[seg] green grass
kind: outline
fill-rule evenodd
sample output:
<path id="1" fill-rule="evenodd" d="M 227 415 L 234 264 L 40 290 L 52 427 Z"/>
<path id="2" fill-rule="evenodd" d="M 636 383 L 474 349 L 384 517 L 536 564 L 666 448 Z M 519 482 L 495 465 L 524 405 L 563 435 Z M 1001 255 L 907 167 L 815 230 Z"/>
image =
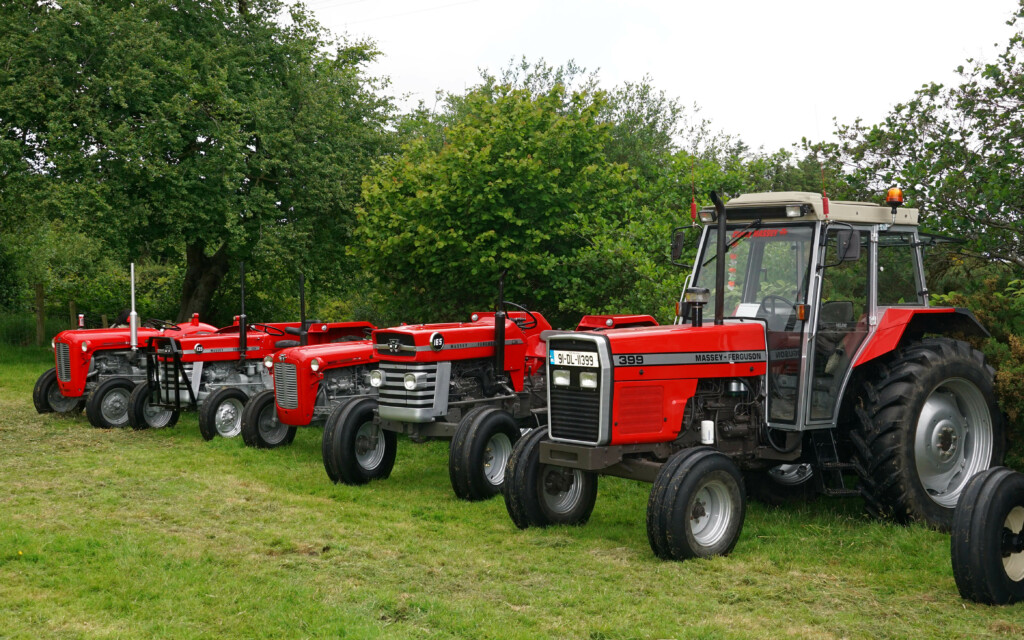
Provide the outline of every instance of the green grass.
<path id="1" fill-rule="evenodd" d="M 772 510 L 751 504 L 741 539 L 731 557 L 681 563 L 655 560 L 645 537 L 646 484 L 603 477 L 594 516 L 586 527 L 520 531 L 511 524 L 501 500 L 470 504 L 455 499 L 448 482 L 446 442 L 417 445 L 401 439 L 393 477 L 362 488 L 330 485 L 320 461 L 320 429 L 301 429 L 292 447 L 265 452 L 245 448 L 240 439 L 203 442 L 192 414 L 172 429 L 144 432 L 94 430 L 85 419 L 36 415 L 29 397 L 35 378 L 51 364 L 48 350 L 0 348 L 0 637 L 5 638 L 537 638 L 1018 638 L 1024 635 L 1024 605 L 992 609 L 960 600 L 951 574 L 948 536 L 921 528 L 890 526 L 863 519 L 858 501 L 822 500 L 810 506 Z"/>

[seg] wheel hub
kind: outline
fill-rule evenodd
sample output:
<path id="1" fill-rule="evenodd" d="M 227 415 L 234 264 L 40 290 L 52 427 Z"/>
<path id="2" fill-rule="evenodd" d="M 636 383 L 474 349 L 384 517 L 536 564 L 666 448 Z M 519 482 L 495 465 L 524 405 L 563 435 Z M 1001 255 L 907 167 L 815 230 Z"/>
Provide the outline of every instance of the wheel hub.
<path id="1" fill-rule="evenodd" d="M 371 436 L 367 435 L 361 435 L 356 438 L 356 451 L 358 455 L 363 456 L 377 448 L 378 444 L 378 439 L 375 435 Z"/>
<path id="2" fill-rule="evenodd" d="M 544 484 L 545 489 L 548 493 L 553 495 L 560 494 L 567 492 L 571 489 L 573 482 L 573 474 L 568 470 L 564 468 L 550 470 L 552 471 L 545 475 Z"/>
<path id="3" fill-rule="evenodd" d="M 944 421 L 938 428 L 934 429 L 930 446 L 939 460 L 947 461 L 953 458 L 957 450 L 957 445 L 959 438 L 956 428 Z"/>
<path id="4" fill-rule="evenodd" d="M 706 506 L 704 502 L 700 500 L 696 500 L 694 504 L 691 514 L 691 521 L 699 522 L 701 518 L 705 518 L 707 515 Z"/>

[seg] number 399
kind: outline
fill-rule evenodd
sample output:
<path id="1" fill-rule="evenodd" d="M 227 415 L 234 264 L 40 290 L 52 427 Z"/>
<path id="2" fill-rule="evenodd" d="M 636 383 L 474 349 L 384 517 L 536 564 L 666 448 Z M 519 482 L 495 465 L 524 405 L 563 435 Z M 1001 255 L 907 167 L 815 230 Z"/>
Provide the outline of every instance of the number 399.
<path id="1" fill-rule="evenodd" d="M 644 359 L 642 355 L 621 355 L 617 356 L 618 360 L 618 364 L 621 366 L 627 366 L 644 365 Z"/>

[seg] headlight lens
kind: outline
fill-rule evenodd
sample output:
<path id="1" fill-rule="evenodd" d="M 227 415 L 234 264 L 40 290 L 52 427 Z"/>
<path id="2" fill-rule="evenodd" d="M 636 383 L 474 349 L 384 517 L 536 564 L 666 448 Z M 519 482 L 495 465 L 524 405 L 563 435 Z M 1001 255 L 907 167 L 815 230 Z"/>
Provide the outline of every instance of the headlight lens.
<path id="1" fill-rule="evenodd" d="M 268 369 L 272 369 L 274 363 L 273 362 L 273 356 L 269 355 L 267 355 L 263 360 L 263 362 L 264 366 Z"/>
<path id="2" fill-rule="evenodd" d="M 415 389 L 417 385 L 417 380 L 415 374 L 410 373 L 404 375 L 404 385 L 405 389 L 411 391 Z"/>
<path id="3" fill-rule="evenodd" d="M 321 365 L 320 361 L 316 358 L 313 358 L 310 362 L 310 367 L 313 372 L 318 372 L 321 366 Z"/>
<path id="4" fill-rule="evenodd" d="M 86 352 L 88 351 L 89 343 L 88 341 L 84 341 L 81 345 L 81 350 L 82 352 Z"/>
<path id="5" fill-rule="evenodd" d="M 597 389 L 597 372 L 582 372 L 580 375 L 580 387 L 587 389 Z"/>
<path id="6" fill-rule="evenodd" d="M 55 349 L 55 339 L 52 339 L 51 342 L 51 348 L 54 349 Z"/>
<path id="7" fill-rule="evenodd" d="M 369 375 L 370 385 L 375 388 L 378 388 L 382 386 L 384 380 L 384 376 L 382 370 L 372 370 Z"/>
<path id="8" fill-rule="evenodd" d="M 570 386 L 570 372 L 567 370 L 554 370 L 553 373 L 553 381 L 556 386 Z"/>

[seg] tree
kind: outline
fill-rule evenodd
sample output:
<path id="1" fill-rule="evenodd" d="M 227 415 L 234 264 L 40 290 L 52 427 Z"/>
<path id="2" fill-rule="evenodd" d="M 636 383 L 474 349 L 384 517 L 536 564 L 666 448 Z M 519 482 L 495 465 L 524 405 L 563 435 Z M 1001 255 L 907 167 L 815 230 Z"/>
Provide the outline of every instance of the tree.
<path id="1" fill-rule="evenodd" d="M 384 128 L 393 107 L 376 93 L 382 86 L 364 75 L 362 67 L 378 54 L 371 42 L 334 43 L 301 5 L 292 6 L 284 20 L 280 0 L 158 0 L 147 2 L 69 0 L 61 3 L 3 3 L 0 79 L 0 157 L 3 161 L 0 210 L 11 210 L 14 196 L 37 203 L 33 216 L 64 220 L 99 238 L 126 264 L 131 258 L 178 259 L 185 265 L 178 318 L 208 311 L 212 298 L 234 262 L 267 253 L 265 242 L 287 239 L 292 267 L 323 273 L 342 264 L 359 194 L 359 183 L 371 160 L 388 148 L 389 137 Z"/>
<path id="2" fill-rule="evenodd" d="M 887 186 L 898 185 L 905 189 L 910 203 L 922 208 L 922 223 L 932 230 L 965 240 L 967 250 L 991 260 L 1004 261 L 1024 269 L 1024 183 L 1020 179 L 1024 166 L 1024 34 L 1018 31 L 993 63 L 971 61 L 958 69 L 962 79 L 958 86 L 925 85 L 905 104 L 898 104 L 882 123 L 869 127 L 859 121 L 837 128 L 841 143 L 816 148 L 846 163 L 853 187 L 863 193 L 882 193 Z M 1008 24 L 1017 25 L 1024 16 L 1024 0 Z"/>

